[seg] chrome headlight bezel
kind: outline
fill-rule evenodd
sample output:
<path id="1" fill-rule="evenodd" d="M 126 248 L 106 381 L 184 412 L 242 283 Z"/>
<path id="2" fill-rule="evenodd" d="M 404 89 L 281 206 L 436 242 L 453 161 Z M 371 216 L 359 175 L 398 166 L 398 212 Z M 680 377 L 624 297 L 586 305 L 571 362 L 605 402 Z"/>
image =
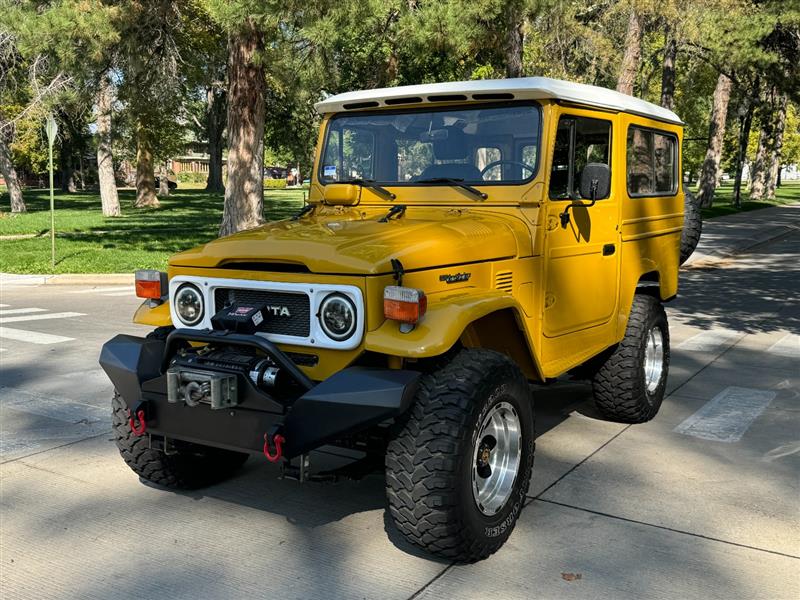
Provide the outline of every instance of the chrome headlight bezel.
<path id="1" fill-rule="evenodd" d="M 184 325 L 188 327 L 192 327 L 202 322 L 205 315 L 205 300 L 202 291 L 195 285 L 191 283 L 184 283 L 177 288 L 172 304 L 174 306 L 177 318 Z M 195 319 L 187 319 L 181 312 L 181 295 L 187 293 L 191 293 L 195 294 L 199 308 Z"/>
<path id="2" fill-rule="evenodd" d="M 322 300 L 317 317 L 321 328 L 325 335 L 336 342 L 342 342 L 348 340 L 355 334 L 358 323 L 358 313 L 355 303 L 347 296 L 338 292 L 334 292 L 329 294 Z M 349 324 L 346 330 L 342 333 L 337 333 L 331 329 L 330 325 L 326 323 L 325 313 L 335 302 L 346 311 L 349 312 Z"/>

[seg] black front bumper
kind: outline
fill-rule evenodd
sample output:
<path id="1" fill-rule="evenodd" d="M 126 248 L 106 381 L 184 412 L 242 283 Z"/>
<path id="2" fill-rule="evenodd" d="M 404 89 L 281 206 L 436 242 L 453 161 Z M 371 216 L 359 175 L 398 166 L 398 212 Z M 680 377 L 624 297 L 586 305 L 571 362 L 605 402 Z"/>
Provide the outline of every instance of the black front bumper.
<path id="1" fill-rule="evenodd" d="M 118 335 L 103 346 L 100 358 L 101 365 L 133 414 L 144 410 L 148 434 L 246 452 L 263 452 L 265 434 L 279 431 L 284 438 L 283 456 L 292 458 L 321 446 L 364 430 L 403 413 L 410 405 L 416 390 L 419 373 L 415 371 L 349 367 L 318 383 L 309 380 L 283 352 L 261 336 L 177 329 L 164 340 Z M 223 344 L 227 347 L 255 348 L 279 365 L 287 367 L 303 394 L 289 401 L 277 398 L 256 387 L 247 377 L 239 375 L 240 404 L 229 409 L 215 410 L 204 404 L 192 407 L 185 404 L 168 402 L 166 370 L 180 340 Z"/>

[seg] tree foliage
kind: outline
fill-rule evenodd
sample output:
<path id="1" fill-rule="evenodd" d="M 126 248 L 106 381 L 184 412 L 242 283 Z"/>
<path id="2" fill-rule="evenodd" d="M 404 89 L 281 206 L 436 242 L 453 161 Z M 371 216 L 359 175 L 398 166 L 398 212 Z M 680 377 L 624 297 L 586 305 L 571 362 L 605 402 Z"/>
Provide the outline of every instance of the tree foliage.
<path id="1" fill-rule="evenodd" d="M 151 172 L 170 157 L 183 153 L 188 145 L 207 144 L 220 164 L 226 129 L 239 115 L 223 116 L 228 99 L 231 40 L 250 27 L 260 40 L 252 61 L 263 96 L 263 143 L 269 155 L 309 173 L 319 120 L 312 106 L 325 96 L 349 90 L 441 81 L 526 75 L 541 75 L 615 88 L 625 55 L 638 56 L 630 73 L 632 94 L 673 108 L 686 123 L 683 167 L 696 178 L 707 155 L 714 89 L 721 73 L 733 81 L 722 145 L 713 162 L 729 171 L 735 168 L 743 115 L 751 116 L 753 132 L 747 154 L 750 161 L 758 154 L 763 130 L 772 126 L 772 111 L 762 105 L 766 89 L 788 99 L 780 161 L 795 160 L 797 108 L 800 102 L 800 5 L 782 0 L 371 0 L 320 0 L 314 3 L 270 0 L 0 0 L 0 137 L 17 169 L 29 172 L 41 171 L 44 150 L 41 122 L 53 110 L 63 126 L 57 154 L 65 174 L 93 150 L 92 107 L 103 78 L 109 73 L 117 100 L 112 105 L 115 161 L 139 162 L 141 203 L 156 204 Z M 632 14 L 641 30 L 629 37 Z M 264 152 L 254 147 L 252 154 L 260 162 Z"/>

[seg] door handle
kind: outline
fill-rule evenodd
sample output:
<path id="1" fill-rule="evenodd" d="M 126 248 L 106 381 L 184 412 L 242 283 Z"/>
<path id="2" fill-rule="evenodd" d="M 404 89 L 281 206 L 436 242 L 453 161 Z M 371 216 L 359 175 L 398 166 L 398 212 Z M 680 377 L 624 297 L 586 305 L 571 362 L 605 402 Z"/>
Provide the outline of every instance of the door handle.
<path id="1" fill-rule="evenodd" d="M 602 252 L 603 256 L 609 256 L 614 254 L 615 252 L 615 244 L 606 244 L 603 246 L 603 250 Z"/>

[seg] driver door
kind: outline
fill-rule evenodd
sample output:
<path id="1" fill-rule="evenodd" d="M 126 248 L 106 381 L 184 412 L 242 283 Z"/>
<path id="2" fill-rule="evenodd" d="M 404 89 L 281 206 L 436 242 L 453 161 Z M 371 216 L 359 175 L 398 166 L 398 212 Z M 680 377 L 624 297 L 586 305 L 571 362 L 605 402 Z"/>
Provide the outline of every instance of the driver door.
<path id="1" fill-rule="evenodd" d="M 611 150 L 614 116 L 603 119 L 572 111 L 561 114 L 558 122 L 551 166 L 547 207 L 545 252 L 547 257 L 546 266 L 543 329 L 545 337 L 553 338 L 607 323 L 615 312 L 617 303 L 619 258 L 621 252 L 618 220 L 620 199 L 615 192 L 613 171 L 610 192 L 605 198 L 598 198 L 595 206 L 575 206 L 569 210 L 569 221 L 562 223 L 561 215 L 570 203 L 589 205 L 590 201 L 579 196 L 581 173 L 587 163 L 603 163 L 611 166 Z"/>

